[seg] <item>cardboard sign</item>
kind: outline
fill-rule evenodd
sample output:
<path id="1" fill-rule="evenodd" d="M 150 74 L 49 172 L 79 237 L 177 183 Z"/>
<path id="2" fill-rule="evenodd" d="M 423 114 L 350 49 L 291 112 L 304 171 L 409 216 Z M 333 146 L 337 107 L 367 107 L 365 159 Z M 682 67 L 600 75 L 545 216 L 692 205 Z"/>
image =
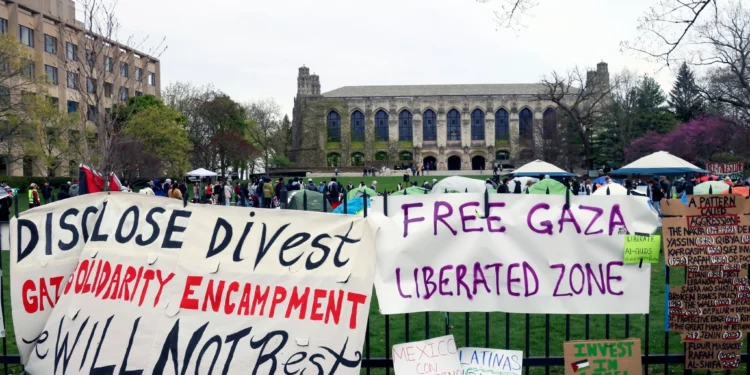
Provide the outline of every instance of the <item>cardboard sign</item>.
<path id="1" fill-rule="evenodd" d="M 660 235 L 625 235 L 625 241 L 624 260 L 626 264 L 640 264 L 642 259 L 642 263 L 659 263 L 660 258 L 659 256 L 662 243 Z"/>
<path id="2" fill-rule="evenodd" d="M 376 244 L 378 253 L 375 285 L 381 313 L 396 314 L 429 311 L 462 312 L 466 311 L 550 314 L 604 314 L 647 313 L 649 309 L 650 265 L 645 263 L 642 268 L 624 265 L 624 243 L 626 234 L 656 232 L 659 217 L 649 209 L 647 198 L 632 196 L 570 196 L 570 205 L 566 206 L 565 196 L 547 195 L 489 195 L 489 215 L 485 215 L 484 194 L 458 194 L 400 195 L 387 197 L 387 218 L 383 213 L 383 197 L 375 198 L 369 215 L 379 226 Z"/>
<path id="3" fill-rule="evenodd" d="M 632 338 L 624 340 L 612 340 L 568 341 L 564 343 L 564 363 L 566 375 L 585 375 L 601 373 L 608 374 L 618 374 L 638 375 L 642 373 L 641 358 L 641 346 L 640 339 Z"/>
<path id="4" fill-rule="evenodd" d="M 750 203 L 742 197 L 730 195 L 690 196 L 687 206 L 678 200 L 669 200 L 662 204 L 662 211 L 665 215 L 663 226 L 665 259 L 669 267 L 686 267 L 686 280 L 684 285 L 670 288 L 668 299 L 668 327 L 670 331 L 682 333 L 682 340 L 687 343 L 685 369 L 718 370 L 734 369 L 739 362 L 738 354 L 745 336 L 750 328 L 750 285 L 747 271 L 750 258 Z"/>
<path id="5" fill-rule="evenodd" d="M 11 264 L 13 304 L 17 342 L 28 342 L 22 358 L 26 371 L 33 374 L 110 372 L 115 373 L 279 373 L 281 365 L 291 372 L 334 372 L 344 374 L 359 374 L 374 271 L 374 228 L 364 218 L 293 211 L 261 210 L 191 205 L 185 208 L 180 201 L 144 195 L 120 193 L 72 198 L 45 210 L 33 210 L 12 222 L 13 244 Z M 68 258 L 77 252 L 80 256 L 71 262 Z"/>
<path id="6" fill-rule="evenodd" d="M 392 350 L 392 355 L 394 367 L 394 373 L 397 375 L 417 375 L 430 374 L 463 375 L 463 371 L 459 360 L 458 351 L 453 335 L 448 335 L 427 340 L 393 345 Z"/>
<path id="7" fill-rule="evenodd" d="M 480 348 L 459 348 L 459 359 L 465 375 L 521 375 L 523 369 L 522 365 L 523 351 Z"/>

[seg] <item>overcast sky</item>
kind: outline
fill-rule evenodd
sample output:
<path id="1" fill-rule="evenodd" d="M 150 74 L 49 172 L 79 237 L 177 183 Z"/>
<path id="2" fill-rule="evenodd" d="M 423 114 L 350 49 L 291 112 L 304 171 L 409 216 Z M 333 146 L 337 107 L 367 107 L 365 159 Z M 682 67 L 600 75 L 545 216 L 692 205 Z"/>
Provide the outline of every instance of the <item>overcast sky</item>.
<path id="1" fill-rule="evenodd" d="M 655 75 L 666 92 L 671 88 L 673 74 L 635 55 L 621 50 L 619 42 L 635 38 L 638 19 L 655 0 L 540 0 L 532 15 L 523 20 L 526 27 L 517 31 L 497 28 L 493 12 L 501 7 L 499 0 L 482 4 L 472 0 L 383 0 L 373 1 L 351 0 L 120 0 L 117 9 L 121 24 L 120 39 L 132 35 L 150 38 L 143 49 L 154 46 L 165 36 L 167 48 L 161 56 L 162 89 L 174 81 L 188 81 L 197 85 L 212 84 L 238 101 L 243 102 L 264 98 L 274 98 L 291 118 L 298 67 L 304 64 L 319 75 L 323 92 L 350 85 L 510 83 L 533 83 L 552 70 L 565 71 L 576 66 L 593 67 L 600 61 L 608 62 L 611 75 L 625 68 Z"/>

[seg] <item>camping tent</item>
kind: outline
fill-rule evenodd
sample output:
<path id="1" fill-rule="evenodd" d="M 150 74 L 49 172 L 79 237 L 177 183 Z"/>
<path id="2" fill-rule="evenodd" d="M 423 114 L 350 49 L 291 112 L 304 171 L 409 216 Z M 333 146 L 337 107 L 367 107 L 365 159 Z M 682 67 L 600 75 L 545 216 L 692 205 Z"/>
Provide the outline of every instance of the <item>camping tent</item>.
<path id="1" fill-rule="evenodd" d="M 359 197 L 347 200 L 346 205 L 346 212 L 344 211 L 345 205 L 341 204 L 333 210 L 333 213 L 340 214 L 356 215 L 364 211 L 364 201 L 363 197 Z M 369 208 L 371 205 L 371 199 L 367 199 L 367 207 Z"/>
<path id="2" fill-rule="evenodd" d="M 628 190 L 620 184 L 612 183 L 610 184 L 604 185 L 600 187 L 592 194 L 597 196 L 602 195 L 628 195 Z M 607 189 L 609 189 L 609 194 L 607 194 Z"/>
<path id="3" fill-rule="evenodd" d="M 746 187 L 733 187 L 731 190 L 733 195 L 741 195 L 746 197 L 750 197 L 750 189 Z M 729 190 L 728 190 L 720 194 L 729 194 Z"/>
<path id="4" fill-rule="evenodd" d="M 721 181 L 710 181 L 702 183 L 695 185 L 693 195 L 703 195 L 709 194 L 720 194 L 725 192 L 729 190 L 729 185 Z"/>
<path id="5" fill-rule="evenodd" d="M 368 187 L 358 187 L 351 190 L 347 193 L 347 200 L 350 200 L 359 197 L 363 196 L 365 193 L 370 197 L 374 197 L 378 196 L 377 192 L 375 190 L 371 189 Z"/>
<path id="6" fill-rule="evenodd" d="M 421 194 L 425 194 L 429 192 L 427 189 L 420 187 L 411 186 L 401 190 L 394 192 L 393 195 L 408 195 Z"/>
<path id="7" fill-rule="evenodd" d="M 203 168 L 199 168 L 199 169 L 194 170 L 187 173 L 187 176 L 194 177 L 216 177 L 218 174 L 214 172 L 207 170 Z"/>
<path id="8" fill-rule="evenodd" d="M 547 175 L 551 177 L 573 177 L 575 175 L 551 164 L 540 160 L 536 160 L 519 167 L 511 173 L 517 177 L 537 177 L 541 175 Z"/>
<path id="9" fill-rule="evenodd" d="M 305 203 L 307 211 L 332 212 L 333 210 L 329 201 L 325 198 L 323 194 L 316 191 L 304 190 L 299 190 L 291 192 L 287 208 L 297 210 L 305 210 Z M 324 208 L 324 203 L 325 205 L 325 211 Z"/>
<path id="10" fill-rule="evenodd" d="M 441 180 L 433 187 L 431 192 L 436 194 L 448 192 L 449 193 L 462 193 L 466 192 L 473 193 L 483 193 L 486 189 L 485 182 L 482 180 L 456 176 L 452 176 Z"/>
<path id="11" fill-rule="evenodd" d="M 528 190 L 528 194 L 541 194 L 560 195 L 564 195 L 567 189 L 564 184 L 561 183 L 552 179 L 544 179 L 532 185 Z"/>
<path id="12" fill-rule="evenodd" d="M 710 173 L 676 156 L 672 155 L 665 151 L 659 151 L 643 157 L 621 168 L 609 173 L 611 175 L 643 175 L 666 174 L 703 173 Z"/>

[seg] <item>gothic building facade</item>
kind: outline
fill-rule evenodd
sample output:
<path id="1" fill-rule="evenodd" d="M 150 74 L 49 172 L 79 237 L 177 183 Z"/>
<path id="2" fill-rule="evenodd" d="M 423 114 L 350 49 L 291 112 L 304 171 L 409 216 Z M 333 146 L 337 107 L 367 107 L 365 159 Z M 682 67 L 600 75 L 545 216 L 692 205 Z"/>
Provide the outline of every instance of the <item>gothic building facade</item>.
<path id="1" fill-rule="evenodd" d="M 494 164 L 510 164 L 515 165 L 541 158 L 545 138 L 555 137 L 550 129 L 557 128 L 557 114 L 553 103 L 537 99 L 544 87 L 540 84 L 424 85 L 418 86 L 346 86 L 321 94 L 319 76 L 310 74 L 308 67 L 300 67 L 298 78 L 298 89 L 294 104 L 292 131 L 292 160 L 299 168 L 382 166 L 393 167 L 400 164 L 413 164 L 439 170 L 462 170 L 491 169 Z M 604 83 L 609 81 L 607 63 L 599 63 L 596 71 L 588 73 Z"/>

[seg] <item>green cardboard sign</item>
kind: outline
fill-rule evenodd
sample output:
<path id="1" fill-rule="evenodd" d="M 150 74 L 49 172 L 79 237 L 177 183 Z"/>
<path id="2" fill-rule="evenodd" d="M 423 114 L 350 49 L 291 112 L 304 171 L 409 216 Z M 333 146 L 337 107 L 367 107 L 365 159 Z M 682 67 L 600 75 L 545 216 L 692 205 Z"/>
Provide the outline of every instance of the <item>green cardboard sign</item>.
<path id="1" fill-rule="evenodd" d="M 661 244 L 661 235 L 650 235 L 646 236 L 640 235 L 625 235 L 624 264 L 639 264 L 642 258 L 644 263 L 658 263 Z"/>

